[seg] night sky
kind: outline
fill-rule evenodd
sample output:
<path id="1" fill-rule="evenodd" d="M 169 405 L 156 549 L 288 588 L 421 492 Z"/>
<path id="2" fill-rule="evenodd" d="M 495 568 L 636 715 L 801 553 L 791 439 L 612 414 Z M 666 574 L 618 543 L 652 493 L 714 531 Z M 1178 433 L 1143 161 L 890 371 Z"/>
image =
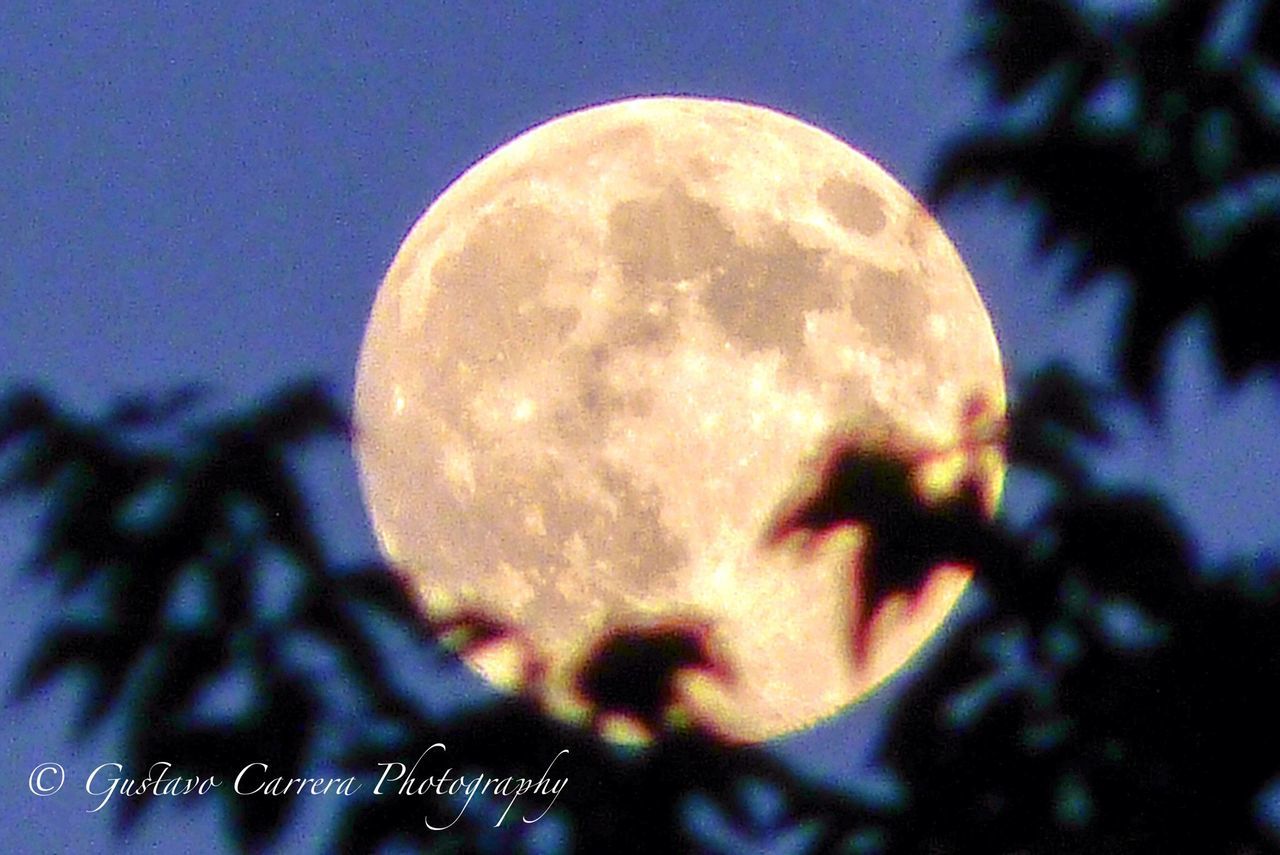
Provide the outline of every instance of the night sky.
<path id="1" fill-rule="evenodd" d="M 982 121 L 983 84 L 963 63 L 970 28 L 965 2 L 796 4 L 557 3 L 131 3 L 132 11 L 105 11 L 96 4 L 10 2 L 0 7 L 0 387 L 31 381 L 77 407 L 99 408 L 117 394 L 195 381 L 209 383 L 220 406 L 244 405 L 290 378 L 319 374 L 348 402 L 364 323 L 380 278 L 404 235 L 430 201 L 470 165 L 524 129 L 585 105 L 646 94 L 697 94 L 764 104 L 826 129 L 878 161 L 919 197 L 945 141 Z M 1152 432 L 1130 411 L 1116 414 L 1128 442 L 1105 460 L 1117 480 L 1154 484 L 1188 518 L 1210 557 L 1276 547 L 1274 491 L 1280 472 L 1273 428 L 1280 401 L 1276 387 L 1256 380 L 1231 395 L 1217 390 L 1199 329 L 1191 326 L 1176 346 L 1164 400 L 1166 427 Z M 989 305 L 1011 382 L 1060 357 L 1096 377 L 1106 373 L 1116 295 L 1106 289 L 1071 303 L 1055 297 L 1063 259 L 1036 259 L 1029 216 L 991 196 L 939 212 Z M 119 758 L 111 725 L 79 747 L 71 743 L 77 686 L 63 682 L 5 711 L 0 810 L 8 839 L 31 852 L 111 846 L 112 816 L 90 813 L 82 778 L 92 766 Z M 0 515 L 0 559 L 5 566 L 0 678 L 7 692 L 54 599 L 50 592 L 17 576 L 36 508 L 17 506 Z M 374 554 L 350 459 L 336 450 L 313 461 L 317 519 L 335 554 L 356 557 Z M 849 720 L 793 740 L 784 750 L 802 767 L 831 778 L 850 778 L 888 699 L 865 703 Z M 215 802 L 187 800 L 152 813 L 129 843 L 205 849 L 214 842 Z M 68 767 L 69 787 L 56 797 L 37 799 L 26 790 L 30 769 L 51 760 Z M 1035 499 L 1033 487 L 1014 482 L 1008 492 L 1009 513 L 1022 513 Z M 285 850 L 318 848 L 302 839 L 283 841 Z"/>

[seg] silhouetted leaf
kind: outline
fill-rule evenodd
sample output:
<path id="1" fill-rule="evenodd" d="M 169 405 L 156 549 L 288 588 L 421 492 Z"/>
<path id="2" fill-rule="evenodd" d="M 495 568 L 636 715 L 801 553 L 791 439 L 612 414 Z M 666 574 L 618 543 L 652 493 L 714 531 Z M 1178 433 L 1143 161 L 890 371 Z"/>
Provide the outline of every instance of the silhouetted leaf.
<path id="1" fill-rule="evenodd" d="M 605 713 L 629 716 L 645 726 L 652 735 L 660 734 L 666 729 L 665 715 L 678 699 L 675 680 L 685 670 L 700 671 L 715 679 L 732 680 L 732 673 L 712 647 L 710 625 L 675 622 L 658 626 L 618 629 L 610 631 L 592 647 L 577 673 L 577 689 L 594 708 L 597 723 Z"/>
<path id="2" fill-rule="evenodd" d="M 0 401 L 0 449 L 17 439 L 30 433 L 47 429 L 56 423 L 56 416 L 53 408 L 44 395 L 32 388 L 20 388 L 6 394 Z"/>
<path id="3" fill-rule="evenodd" d="M 1089 480 L 1084 444 L 1099 446 L 1108 443 L 1110 436 L 1100 411 L 1101 404 L 1111 398 L 1105 391 L 1087 382 L 1063 365 L 1056 364 L 1041 370 L 1018 398 L 1009 416 L 1010 430 L 1006 449 L 1009 464 L 1042 472 L 1069 490 L 1083 490 Z"/>
<path id="4" fill-rule="evenodd" d="M 199 384 L 188 384 L 157 395 L 140 395 L 127 397 L 117 401 L 106 416 L 107 423 L 124 429 L 145 428 L 168 422 L 185 413 L 207 394 L 207 390 Z"/>
<path id="5" fill-rule="evenodd" d="M 61 623 L 46 633 L 45 637 L 37 650 L 27 661 L 17 687 L 19 694 L 24 696 L 44 687 L 53 679 L 66 670 L 81 666 L 96 667 L 101 659 L 115 656 L 111 649 L 118 638 L 118 633 L 109 627 L 91 623 L 68 622 Z"/>
<path id="6" fill-rule="evenodd" d="M 1191 551 L 1181 532 L 1181 528 L 1160 504 L 1146 496 L 1120 494 L 1087 498 L 1061 506 L 1047 522 L 1057 536 L 1057 559 L 1067 567 L 1080 572 L 1092 590 L 1133 596 L 1137 601 L 1165 611 L 1164 605 L 1185 603 L 1187 592 L 1186 585 L 1192 577 Z"/>
<path id="7" fill-rule="evenodd" d="M 993 86 L 1000 97 L 1011 100 L 1023 96 L 1054 69 L 1077 62 L 1083 57 L 1092 57 L 1100 64 L 1104 61 L 1108 43 L 1094 28 L 1093 24 L 1079 8 L 1066 0 L 989 0 L 980 4 L 976 22 L 978 26 L 978 42 L 971 54 L 972 61 L 979 63 L 992 79 Z"/>
<path id="8" fill-rule="evenodd" d="M 340 577 L 342 587 L 350 598 L 407 625 L 419 624 L 422 615 L 412 601 L 405 585 L 388 566 L 380 563 L 371 563 L 342 571 Z"/>
<path id="9" fill-rule="evenodd" d="M 861 554 L 861 576 L 856 586 L 859 602 L 852 604 L 854 610 L 852 649 L 858 661 L 867 661 L 871 617 L 889 597 L 898 594 L 916 595 L 940 565 L 977 565 L 995 557 L 986 555 L 982 544 L 989 541 L 980 485 L 966 479 L 956 491 L 936 501 L 926 501 L 917 483 L 917 472 L 927 455 L 850 445 L 832 456 L 824 472 L 818 492 L 780 520 L 770 536 L 775 544 L 797 533 L 807 533 L 810 544 L 841 526 L 857 526 L 865 538 Z"/>

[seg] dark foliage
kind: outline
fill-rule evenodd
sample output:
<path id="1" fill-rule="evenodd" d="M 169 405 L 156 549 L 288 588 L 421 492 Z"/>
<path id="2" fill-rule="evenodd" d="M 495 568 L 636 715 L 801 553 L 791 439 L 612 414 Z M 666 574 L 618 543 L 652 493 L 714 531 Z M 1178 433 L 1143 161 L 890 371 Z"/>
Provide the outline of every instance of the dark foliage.
<path id="1" fill-rule="evenodd" d="M 1197 566 L 1180 527 L 1151 496 L 1104 491 L 1091 484 L 1060 485 L 1061 491 L 1024 535 L 1011 537 L 1000 568 L 980 566 L 979 581 L 988 598 L 983 611 L 903 700 L 889 730 L 885 760 L 909 783 L 910 803 L 893 830 L 891 852 L 1239 852 L 1275 850 L 1280 840 L 1257 819 L 1257 797 L 1280 770 L 1280 741 L 1272 724 L 1280 709 L 1270 688 L 1280 676 L 1276 562 L 1260 559 L 1222 568 Z"/>
<path id="2" fill-rule="evenodd" d="M 1275 178 L 1280 149 L 1280 100 L 1277 96 L 1277 18 L 1273 3 L 1195 0 L 1157 4 L 1145 14 L 1092 12 L 1070 0 L 990 0 L 981 3 L 981 38 L 972 58 L 992 85 L 992 120 L 948 151 L 934 179 L 933 196 L 943 199 L 978 185 L 1003 184 L 1017 199 L 1034 203 L 1040 219 L 1042 248 L 1066 246 L 1074 263 L 1067 282 L 1074 289 L 1097 281 L 1101 274 L 1119 273 L 1128 292 L 1118 359 L 1122 379 L 1150 403 L 1154 400 L 1162 351 L 1173 330 L 1195 313 L 1207 317 L 1222 366 L 1228 378 L 1238 380 L 1255 368 L 1274 374 L 1280 365 L 1280 343 L 1261 311 L 1280 271 L 1280 193 Z"/>
<path id="3" fill-rule="evenodd" d="M 580 689 L 598 711 L 630 715 L 659 738 L 646 750 L 625 751 L 602 744 L 590 730 L 556 722 L 523 696 L 451 718 L 430 715 L 375 629 L 393 624 L 421 641 L 424 667 L 432 644 L 402 589 L 383 566 L 333 567 L 309 527 L 286 452 L 309 435 L 343 435 L 342 422 L 316 389 L 287 391 L 252 414 L 195 426 L 173 450 L 143 443 L 116 423 L 77 421 L 30 392 L 10 395 L 0 420 L 9 453 L 8 488 L 39 490 L 51 498 L 33 567 L 62 581 L 70 595 L 89 589 L 97 609 L 60 618 L 30 662 L 25 691 L 76 667 L 94 679 L 85 720 L 120 713 L 131 769 L 164 760 L 182 763 L 181 774 L 226 774 L 241 757 L 259 758 L 288 778 L 318 766 L 376 781 L 383 765 L 441 742 L 464 774 L 539 778 L 559 753 L 569 785 L 554 799 L 521 801 L 521 818 L 551 808 L 575 851 L 690 851 L 715 848 L 688 830 L 690 800 L 707 799 L 737 840 L 799 834 L 816 851 L 1262 851 L 1277 844 L 1255 817 L 1256 797 L 1280 767 L 1280 711 L 1269 688 L 1280 681 L 1280 568 L 1263 560 L 1201 568 L 1177 521 L 1152 497 L 1101 489 L 1087 475 L 1084 447 L 1103 436 L 1096 395 L 1061 369 L 1032 386 L 1009 420 L 1014 461 L 1054 478 L 1056 489 L 1036 522 L 1016 532 L 984 522 L 964 478 L 956 484 L 960 501 L 915 499 L 910 469 L 921 462 L 870 451 L 838 455 L 817 501 L 788 523 L 813 529 L 854 522 L 908 557 L 869 562 L 870 590 L 912 589 L 930 562 L 969 561 L 977 570 L 985 608 L 914 687 L 891 723 L 882 759 L 905 785 L 905 802 L 874 808 L 806 786 L 758 751 L 726 745 L 702 730 L 672 730 L 664 718 L 684 668 L 723 672 L 703 626 L 693 623 L 619 630 L 590 651 L 580 673 Z M 534 826 L 514 820 L 493 826 L 505 805 L 490 797 L 468 807 L 437 795 L 411 795 L 343 801 L 341 849 L 368 852 L 399 838 L 432 851 L 516 851 Z M 236 797 L 226 803 L 231 826 L 247 849 L 276 839 L 296 799 Z M 517 634 L 486 615 L 462 612 L 431 627 L 463 651 Z M 777 787 L 787 808 L 765 823 L 743 804 L 742 788 L 754 782 Z M 265 609 L 252 590 L 282 572 L 300 580 L 287 604 Z M 148 802 L 129 799 L 118 816 L 130 823 Z M 337 671 L 317 680 L 319 652 L 329 654 Z M 216 700 L 219 683 L 237 689 L 236 703 Z"/>
<path id="4" fill-rule="evenodd" d="M 677 732 L 664 727 L 677 674 L 685 668 L 706 669 L 730 679 L 698 624 L 622 629 L 591 651 L 583 665 L 582 692 L 598 711 L 631 715 L 664 738 L 638 754 L 606 746 L 589 730 L 555 722 L 530 700 L 514 698 L 456 717 L 428 713 L 430 688 L 406 689 L 413 671 L 440 672 L 433 635 L 460 654 L 520 635 L 485 613 L 464 610 L 424 625 L 403 588 L 386 566 L 340 567 L 329 561 L 307 514 L 289 456 L 305 441 L 346 437 L 345 421 L 319 387 L 291 387 L 248 414 L 194 423 L 186 416 L 187 392 L 126 402 L 98 421 L 74 418 L 37 393 L 18 390 L 0 401 L 0 451 L 7 492 L 40 495 L 49 510 L 39 533 L 31 570 L 59 581 L 73 607 L 55 621 L 30 659 L 20 692 L 27 693 L 74 669 L 90 677 L 84 724 L 96 724 L 115 714 L 124 727 L 127 770 L 173 762 L 173 775 L 215 775 L 227 780 L 250 758 L 286 779 L 337 769 L 372 786 L 388 763 L 416 757 L 428 746 L 441 742 L 452 761 L 432 768 L 466 764 L 465 774 L 538 779 L 563 750 L 559 771 L 572 781 L 553 802 L 576 851 L 691 851 L 698 848 L 683 817 L 691 793 L 730 806 L 745 775 L 784 788 L 794 817 L 830 830 L 856 823 L 866 812 L 849 801 L 793 781 L 784 768 L 759 752 L 722 745 L 702 732 Z M 448 797 L 416 793 L 370 798 L 368 792 L 343 802 L 338 850 L 372 851 L 400 838 L 428 851 L 516 851 L 534 827 L 513 816 L 496 828 L 495 802 L 461 811 Z M 224 787 L 229 825 L 242 847 L 255 850 L 276 840 L 298 804 L 297 794 L 269 797 L 234 796 Z M 417 663 L 407 668 L 394 658 L 383 631 L 394 626 L 417 642 Z M 147 799 L 127 799 L 117 815 L 127 827 L 151 806 Z M 551 800 L 526 796 L 519 815 L 537 817 Z M 289 594 L 265 599 L 260 592 L 282 578 L 292 580 Z M 151 437 L 162 426 L 178 439 L 166 442 Z M 526 680 L 535 684 L 540 672 L 534 662 Z"/>

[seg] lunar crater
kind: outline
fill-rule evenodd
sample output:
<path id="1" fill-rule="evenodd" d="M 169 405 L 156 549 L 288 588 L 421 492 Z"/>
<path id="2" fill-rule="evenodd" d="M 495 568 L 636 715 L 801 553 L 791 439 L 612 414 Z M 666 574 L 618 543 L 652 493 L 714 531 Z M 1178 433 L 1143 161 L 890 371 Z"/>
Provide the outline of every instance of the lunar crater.
<path id="1" fill-rule="evenodd" d="M 826 180 L 818 190 L 817 198 L 844 228 L 869 236 L 875 235 L 884 229 L 888 223 L 884 201 L 879 195 L 859 181 L 842 177 L 834 177 Z"/>
<path id="2" fill-rule="evenodd" d="M 714 270 L 734 244 L 734 234 L 722 219 L 716 207 L 691 195 L 682 185 L 671 184 L 656 197 L 622 200 L 609 215 L 609 248 L 627 282 L 639 287 L 632 293 L 644 303 L 667 296 L 662 286 L 700 277 Z"/>
<path id="3" fill-rule="evenodd" d="M 706 308 L 732 340 L 744 342 L 753 350 L 775 349 L 786 355 L 803 330 L 804 312 L 830 308 L 838 298 L 844 284 L 831 275 L 826 263 L 826 253 L 803 246 L 782 227 L 773 227 L 762 243 L 751 245 L 738 243 L 723 258 L 723 265 L 711 279 L 704 298 Z"/>
<path id="4" fill-rule="evenodd" d="M 923 346 L 926 319 L 932 308 L 931 301 L 921 285 L 904 272 L 888 270 L 872 265 L 865 265 L 853 279 L 850 311 L 871 339 L 890 353 L 903 353 L 929 358 L 929 350 Z"/>

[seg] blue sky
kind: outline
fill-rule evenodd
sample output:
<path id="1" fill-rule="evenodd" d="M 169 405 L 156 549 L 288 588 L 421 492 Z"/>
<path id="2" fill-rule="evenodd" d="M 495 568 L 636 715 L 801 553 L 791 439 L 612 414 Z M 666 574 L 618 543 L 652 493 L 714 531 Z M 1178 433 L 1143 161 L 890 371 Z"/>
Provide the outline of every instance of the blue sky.
<path id="1" fill-rule="evenodd" d="M 86 3 L 9 1 L 0 10 L 0 386 L 34 380 L 76 406 L 96 407 L 118 393 L 194 380 L 210 383 L 227 405 L 247 403 L 287 379 L 317 373 L 348 401 L 361 334 L 378 282 L 406 231 L 430 201 L 467 167 L 513 135 L 550 117 L 589 104 L 644 94 L 697 94 L 764 103 L 829 130 L 875 158 L 918 195 L 945 140 L 980 120 L 982 86 L 961 60 L 969 27 L 966 2 L 725 3 L 283 3 L 136 3 L 127 11 Z M 1217 392 L 1193 328 L 1175 348 L 1166 428 L 1156 435 L 1126 416 L 1128 444 L 1105 462 L 1117 479 L 1144 481 L 1173 496 L 1211 555 L 1276 547 L 1274 490 L 1280 462 L 1271 431 L 1280 403 L 1275 386 L 1254 381 L 1233 395 Z M 1095 375 L 1105 369 L 1115 297 L 1105 292 L 1068 305 L 1053 297 L 1057 263 L 1032 258 L 1027 216 L 988 199 L 940 212 L 989 305 L 1011 377 L 1063 355 Z M 111 844 L 110 822 L 72 794 L 37 801 L 26 790 L 27 775 L 38 762 L 59 761 L 74 773 L 116 758 L 110 729 L 78 748 L 70 743 L 75 687 L 63 686 L 4 712 L 0 818 L 36 851 Z M 334 551 L 355 556 L 373 554 L 351 464 L 336 453 L 317 474 L 321 521 Z M 54 600 L 10 571 L 0 584 L 0 679 L 6 687 Z M 839 745 L 873 729 L 880 701 L 848 723 L 800 740 L 791 753 L 821 774 L 839 775 Z M 132 844 L 209 839 L 210 807 L 166 808 L 143 825 Z M 12 568 L 25 553 L 27 513 L 0 516 L 0 561 Z"/>

